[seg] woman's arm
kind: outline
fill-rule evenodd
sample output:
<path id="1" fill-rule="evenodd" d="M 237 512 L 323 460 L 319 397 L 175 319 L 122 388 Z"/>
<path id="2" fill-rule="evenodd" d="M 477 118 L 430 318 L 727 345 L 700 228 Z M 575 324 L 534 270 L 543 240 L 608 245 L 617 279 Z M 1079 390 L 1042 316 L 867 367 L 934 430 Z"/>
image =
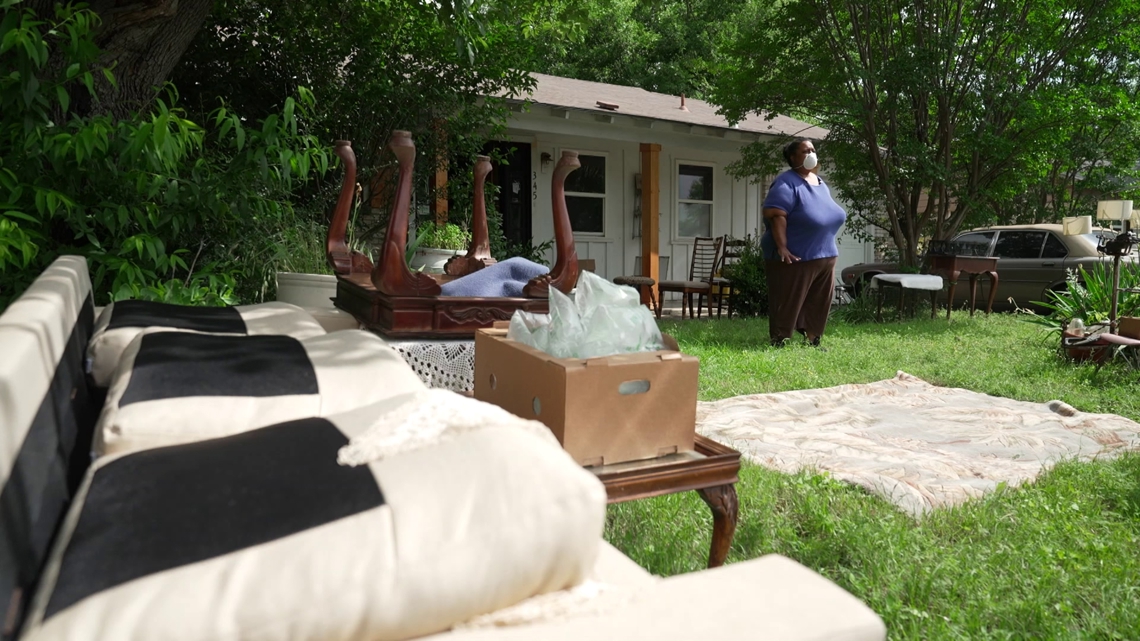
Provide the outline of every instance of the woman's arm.
<path id="1" fill-rule="evenodd" d="M 764 208 L 762 212 L 764 217 L 768 220 L 773 239 L 776 245 L 777 251 L 782 262 L 787 263 L 798 262 L 800 258 L 792 254 L 787 247 L 787 215 L 785 211 L 777 208 Z"/>

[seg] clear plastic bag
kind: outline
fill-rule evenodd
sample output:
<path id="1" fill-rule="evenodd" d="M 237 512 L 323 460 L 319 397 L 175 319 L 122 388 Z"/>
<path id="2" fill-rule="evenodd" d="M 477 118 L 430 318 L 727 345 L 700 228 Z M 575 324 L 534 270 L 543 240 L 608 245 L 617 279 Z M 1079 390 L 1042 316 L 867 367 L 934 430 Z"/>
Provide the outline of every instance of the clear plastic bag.
<path id="1" fill-rule="evenodd" d="M 547 314 L 536 314 L 520 310 L 514 313 L 510 321 L 507 337 L 511 339 L 531 346 L 545 352 L 549 348 L 551 315 Z"/>
<path id="2" fill-rule="evenodd" d="M 583 272 L 573 299 L 554 289 L 550 289 L 550 315 L 539 315 L 518 311 L 512 318 L 508 337 L 560 358 L 587 358 L 608 356 L 612 354 L 660 350 L 664 348 L 662 336 L 651 311 L 640 303 L 639 293 L 633 288 L 616 285 L 590 272 Z"/>

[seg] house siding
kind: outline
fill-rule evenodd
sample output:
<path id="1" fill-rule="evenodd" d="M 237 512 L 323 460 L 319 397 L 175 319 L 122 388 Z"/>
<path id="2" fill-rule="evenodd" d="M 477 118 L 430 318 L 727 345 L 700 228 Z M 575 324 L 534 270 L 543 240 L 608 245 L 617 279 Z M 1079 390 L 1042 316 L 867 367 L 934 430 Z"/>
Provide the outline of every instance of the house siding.
<path id="1" fill-rule="evenodd" d="M 641 173 L 640 143 L 660 143 L 660 256 L 669 258 L 668 272 L 662 272 L 662 279 L 685 280 L 691 258 L 692 240 L 678 236 L 676 225 L 678 204 L 677 183 L 678 165 L 687 162 L 713 166 L 713 201 L 712 234 L 739 237 L 760 232 L 762 199 L 771 177 L 759 184 L 729 177 L 725 168 L 739 157 L 740 146 L 757 139 L 757 135 L 658 122 L 646 123 L 614 116 L 600 117 L 589 113 L 535 106 L 529 111 L 515 112 L 508 126 L 506 140 L 532 144 L 531 163 L 533 209 L 532 236 L 536 245 L 554 236 L 550 186 L 554 165 L 564 149 L 606 155 L 606 193 L 603 235 L 575 234 L 577 256 L 596 261 L 596 273 L 608 279 L 634 273 L 636 258 L 641 255 L 640 219 L 634 217 L 636 175 Z M 867 259 L 865 244 L 845 235 L 841 239 L 841 253 L 836 270 Z M 541 154 L 548 153 L 555 160 L 542 167 Z"/>

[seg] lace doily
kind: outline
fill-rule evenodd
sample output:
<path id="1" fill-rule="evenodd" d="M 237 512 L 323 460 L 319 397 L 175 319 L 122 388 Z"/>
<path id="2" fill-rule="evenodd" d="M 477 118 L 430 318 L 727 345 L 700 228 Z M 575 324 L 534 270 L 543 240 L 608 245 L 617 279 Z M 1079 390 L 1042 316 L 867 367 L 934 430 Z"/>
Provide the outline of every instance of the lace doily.
<path id="1" fill-rule="evenodd" d="M 358 466 L 452 439 L 462 434 L 492 426 L 516 426 L 549 441 L 554 447 L 562 448 L 551 431 L 542 423 L 518 417 L 494 405 L 462 396 L 448 390 L 430 389 L 409 395 L 409 399 L 397 408 L 382 415 L 365 431 L 352 438 L 338 453 L 338 463 L 347 466 Z"/>
<path id="2" fill-rule="evenodd" d="M 428 387 L 445 389 L 460 392 L 472 390 L 474 381 L 474 341 L 462 340 L 434 341 L 420 340 L 389 340 L 389 345 L 396 349 Z"/>

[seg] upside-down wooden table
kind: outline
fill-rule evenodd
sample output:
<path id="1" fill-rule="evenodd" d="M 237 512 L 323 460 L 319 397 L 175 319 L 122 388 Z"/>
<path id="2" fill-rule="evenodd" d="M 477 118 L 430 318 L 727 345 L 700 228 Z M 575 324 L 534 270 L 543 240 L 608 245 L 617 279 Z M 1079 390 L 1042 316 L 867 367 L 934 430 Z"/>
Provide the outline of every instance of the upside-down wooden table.
<path id="1" fill-rule="evenodd" d="M 735 487 L 740 467 L 740 452 L 697 434 L 694 451 L 676 453 L 657 458 L 585 468 L 595 474 L 604 483 L 610 504 L 687 491 L 696 491 L 712 510 L 714 520 L 708 567 L 716 567 L 723 564 L 730 549 L 738 519 L 738 501 Z"/>

